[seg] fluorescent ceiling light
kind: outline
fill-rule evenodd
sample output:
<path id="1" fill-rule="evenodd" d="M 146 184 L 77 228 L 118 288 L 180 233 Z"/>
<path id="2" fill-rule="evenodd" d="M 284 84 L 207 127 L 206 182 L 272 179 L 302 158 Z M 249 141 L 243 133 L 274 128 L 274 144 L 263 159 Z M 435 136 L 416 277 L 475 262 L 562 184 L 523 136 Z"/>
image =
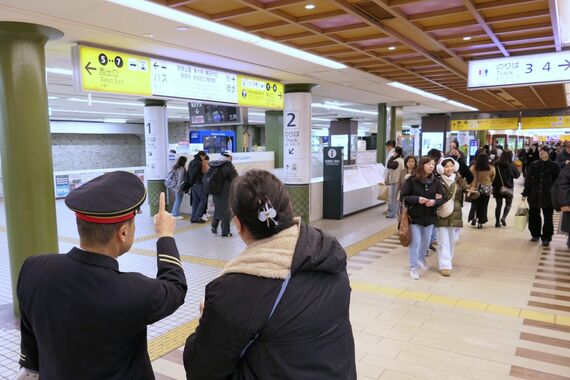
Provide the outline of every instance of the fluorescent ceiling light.
<path id="1" fill-rule="evenodd" d="M 106 118 L 105 118 L 102 120 L 106 123 L 127 123 L 127 120 L 125 119 Z"/>
<path id="2" fill-rule="evenodd" d="M 307 4 L 306 6 L 305 4 L 305 9 L 310 10 L 315 9 L 315 5 L 313 4 Z"/>
<path id="3" fill-rule="evenodd" d="M 436 95 L 407 85 L 397 82 L 389 82 L 391 83 L 387 83 L 387 85 L 407 91 L 435 100 L 444 102 L 448 100 L 447 99 L 441 96 Z"/>
<path id="4" fill-rule="evenodd" d="M 321 118 L 316 117 L 312 117 L 312 120 L 315 121 L 331 121 L 331 119 Z"/>
<path id="5" fill-rule="evenodd" d="M 48 96 L 48 100 L 55 100 L 59 99 L 59 97 L 53 96 Z"/>
<path id="6" fill-rule="evenodd" d="M 73 70 L 64 69 L 60 68 L 46 68 L 46 72 L 49 73 L 56 74 L 73 76 Z"/>
<path id="7" fill-rule="evenodd" d="M 128 102 L 116 101 L 96 100 L 92 99 L 89 102 L 89 99 L 75 98 L 70 98 L 66 100 L 75 102 L 90 103 L 100 104 L 117 105 L 144 107 L 144 104 L 141 102 Z M 178 110 L 183 110 L 188 111 L 188 107 L 174 106 L 168 106 L 167 104 L 167 109 Z"/>
<path id="8" fill-rule="evenodd" d="M 153 2 L 142 0 L 106 0 L 112 3 L 140 11 L 145 13 L 164 18 L 226 37 L 255 45 L 310 62 L 334 69 L 342 69 L 347 67 L 343 64 L 297 49 L 262 38 L 250 33 L 244 32 L 234 28 L 167 7 Z"/>
<path id="9" fill-rule="evenodd" d="M 144 115 L 140 114 L 121 113 L 111 112 L 89 111 L 78 110 L 58 109 L 52 109 L 52 112 L 65 113 L 70 113 L 91 114 L 95 114 L 103 116 L 106 115 L 127 116 L 144 117 Z"/>
<path id="10" fill-rule="evenodd" d="M 464 42 L 465 41 L 468 41 L 472 39 L 472 37 L 470 36 L 467 36 L 463 37 Z"/>
<path id="11" fill-rule="evenodd" d="M 91 122 L 103 122 L 103 119 L 94 119 L 74 118 L 58 117 L 54 117 L 49 119 L 52 121 L 72 121 Z"/>
<path id="12" fill-rule="evenodd" d="M 331 109 L 348 112 L 365 114 L 369 115 L 373 115 L 377 116 L 377 112 L 361 110 L 357 109 L 342 107 L 333 105 L 329 103 L 330 104 L 324 104 L 312 103 L 312 107 L 319 108 Z"/>
<path id="13" fill-rule="evenodd" d="M 459 107 L 464 108 L 471 111 L 478 111 L 478 109 L 452 100 L 447 100 L 446 103 Z"/>
<path id="14" fill-rule="evenodd" d="M 396 50 L 396 47 L 395 46 L 392 46 L 388 47 L 388 50 L 392 50 L 390 51 Z"/>

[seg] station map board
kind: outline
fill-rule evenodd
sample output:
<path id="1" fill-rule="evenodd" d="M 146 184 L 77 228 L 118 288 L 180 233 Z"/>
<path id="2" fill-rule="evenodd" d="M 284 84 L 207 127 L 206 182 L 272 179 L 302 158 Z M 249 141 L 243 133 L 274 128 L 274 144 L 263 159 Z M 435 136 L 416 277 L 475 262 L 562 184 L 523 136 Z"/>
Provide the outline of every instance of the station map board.
<path id="1" fill-rule="evenodd" d="M 274 109 L 283 109 L 283 84 L 277 81 L 243 75 L 225 71 L 131 53 L 123 52 L 118 50 L 81 45 L 73 46 L 72 54 L 74 65 L 74 76 L 76 89 L 86 92 L 100 92 L 127 95 L 150 96 L 195 100 L 218 103 L 223 103 Z"/>

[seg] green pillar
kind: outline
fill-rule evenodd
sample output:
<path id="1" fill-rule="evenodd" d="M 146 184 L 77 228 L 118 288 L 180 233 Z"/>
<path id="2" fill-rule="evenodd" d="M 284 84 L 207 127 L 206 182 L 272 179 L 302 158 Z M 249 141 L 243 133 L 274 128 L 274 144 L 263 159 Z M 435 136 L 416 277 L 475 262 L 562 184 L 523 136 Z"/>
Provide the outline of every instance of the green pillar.
<path id="1" fill-rule="evenodd" d="M 398 133 L 401 134 L 403 122 L 403 107 L 399 106 L 392 106 L 390 109 L 390 140 L 396 140 Z"/>
<path id="2" fill-rule="evenodd" d="M 246 126 L 242 125 L 238 125 L 235 129 L 236 136 L 235 147 L 235 151 L 238 152 L 244 152 L 243 146 L 244 144 L 244 140 L 243 135 L 246 130 Z"/>
<path id="3" fill-rule="evenodd" d="M 482 131 L 477 131 L 477 138 L 479 141 L 479 146 L 480 148 L 487 144 L 487 139 L 488 131 L 484 130 L 480 130 Z"/>
<path id="4" fill-rule="evenodd" d="M 283 111 L 265 111 L 265 126 L 266 148 L 267 151 L 273 151 L 275 154 L 275 168 L 283 168 L 283 115 Z"/>
<path id="5" fill-rule="evenodd" d="M 58 252 L 58 244 L 53 175 L 50 127 L 49 123 L 47 90 L 46 83 L 44 46 L 48 40 L 60 38 L 64 35 L 60 31 L 40 25 L 12 22 L 0 22 L 0 146 L 10 263 L 14 313 L 19 316 L 19 307 L 16 294 L 16 284 L 22 264 L 27 257 L 50 252 L 54 253 Z"/>
<path id="6" fill-rule="evenodd" d="M 387 134 L 387 108 L 386 103 L 378 103 L 378 116 L 377 139 L 377 162 L 385 164 L 386 150 Z"/>

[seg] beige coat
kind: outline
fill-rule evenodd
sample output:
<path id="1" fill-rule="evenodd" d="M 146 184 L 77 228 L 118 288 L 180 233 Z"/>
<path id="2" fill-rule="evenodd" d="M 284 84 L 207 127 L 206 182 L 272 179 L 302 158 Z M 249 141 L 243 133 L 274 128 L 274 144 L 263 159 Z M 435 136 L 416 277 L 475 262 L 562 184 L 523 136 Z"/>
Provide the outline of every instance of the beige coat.
<path id="1" fill-rule="evenodd" d="M 490 170 L 486 171 L 482 171 L 478 172 L 473 164 L 470 169 L 474 177 L 472 184 L 471 182 L 471 187 L 477 189 L 480 184 L 489 186 L 493 183 L 496 173 L 494 166 L 490 166 Z"/>

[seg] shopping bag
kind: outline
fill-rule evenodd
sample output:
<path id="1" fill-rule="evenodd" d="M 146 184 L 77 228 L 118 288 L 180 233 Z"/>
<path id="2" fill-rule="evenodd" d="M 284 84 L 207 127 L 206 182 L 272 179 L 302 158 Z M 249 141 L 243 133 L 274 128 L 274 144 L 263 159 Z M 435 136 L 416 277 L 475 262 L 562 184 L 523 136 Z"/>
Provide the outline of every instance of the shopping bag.
<path id="1" fill-rule="evenodd" d="M 529 206 L 527 202 L 523 201 L 518 207 L 518 208 L 515 215 L 515 228 L 520 231 L 524 231 L 528 223 L 529 217 Z"/>
<path id="2" fill-rule="evenodd" d="M 387 185 L 383 184 L 379 184 L 379 194 L 377 198 L 378 200 L 387 201 L 389 200 L 389 195 L 390 187 Z"/>
<path id="3" fill-rule="evenodd" d="M 403 247 L 408 247 L 410 243 L 411 237 L 411 233 L 410 228 L 411 218 L 408 213 L 408 209 L 404 204 L 401 210 L 400 221 L 398 227 L 398 233 L 400 242 Z"/>

